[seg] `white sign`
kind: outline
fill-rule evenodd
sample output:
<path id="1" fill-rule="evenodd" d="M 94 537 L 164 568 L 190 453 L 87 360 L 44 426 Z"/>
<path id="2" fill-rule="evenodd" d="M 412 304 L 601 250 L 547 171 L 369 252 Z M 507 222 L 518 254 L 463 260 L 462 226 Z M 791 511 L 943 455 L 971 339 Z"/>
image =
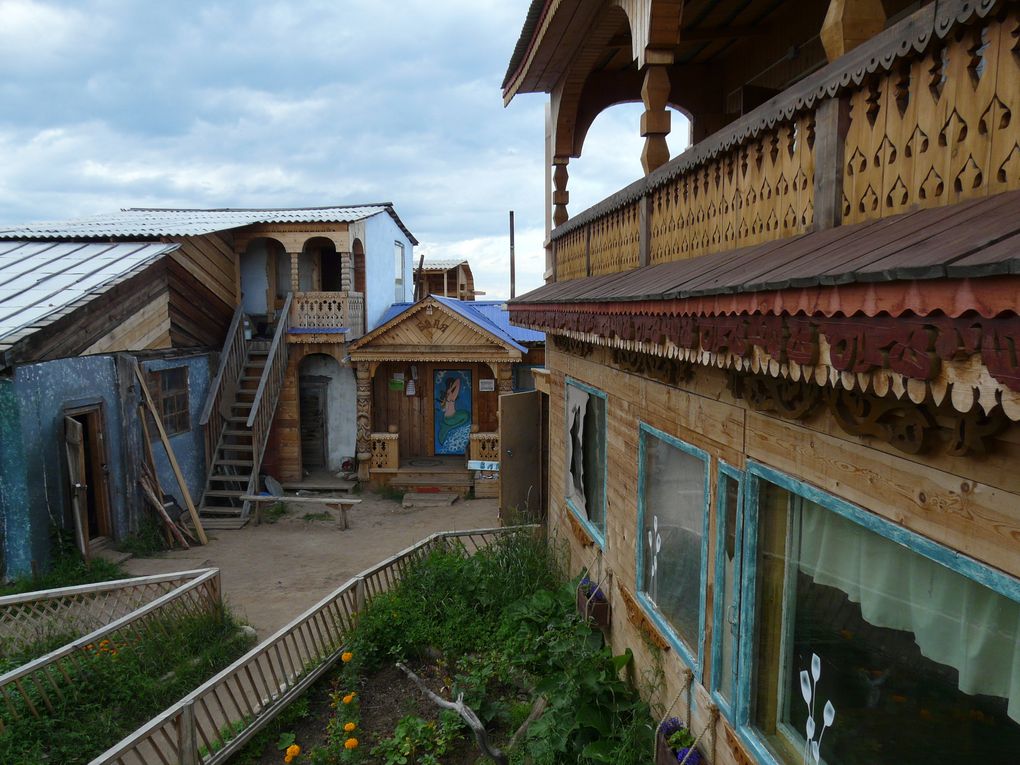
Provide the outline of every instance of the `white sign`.
<path id="1" fill-rule="evenodd" d="M 470 460 L 467 463 L 467 469 L 475 471 L 498 471 L 500 462 L 496 461 Z"/>
<path id="2" fill-rule="evenodd" d="M 479 392 L 495 392 L 495 379 L 479 379 Z"/>

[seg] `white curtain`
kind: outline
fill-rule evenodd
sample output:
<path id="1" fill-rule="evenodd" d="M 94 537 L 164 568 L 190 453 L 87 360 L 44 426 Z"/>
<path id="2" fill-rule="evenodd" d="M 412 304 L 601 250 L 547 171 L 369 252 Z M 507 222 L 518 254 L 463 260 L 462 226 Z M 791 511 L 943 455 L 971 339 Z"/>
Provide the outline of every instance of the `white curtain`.
<path id="1" fill-rule="evenodd" d="M 922 654 L 930 660 L 958 669 L 960 690 L 969 694 L 984 694 L 1008 699 L 1008 715 L 1020 723 L 1020 604 L 988 588 L 817 505 L 803 501 L 799 568 L 817 583 L 838 588 L 861 607 L 863 618 L 875 626 L 911 632 Z"/>
<path id="2" fill-rule="evenodd" d="M 583 478 L 583 440 L 585 416 L 590 396 L 586 391 L 575 386 L 567 384 L 566 389 L 567 413 L 566 434 L 565 495 L 573 504 L 578 511 L 588 517 Z"/>

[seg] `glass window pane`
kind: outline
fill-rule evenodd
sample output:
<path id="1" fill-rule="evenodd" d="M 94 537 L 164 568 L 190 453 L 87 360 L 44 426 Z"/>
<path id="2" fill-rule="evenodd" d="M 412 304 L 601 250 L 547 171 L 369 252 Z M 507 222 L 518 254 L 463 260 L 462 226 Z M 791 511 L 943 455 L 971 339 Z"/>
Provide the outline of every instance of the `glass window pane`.
<path id="1" fill-rule="evenodd" d="M 760 499 L 756 657 L 752 721 L 783 762 L 797 763 L 820 741 L 819 757 L 830 765 L 870 765 L 877 762 L 910 765 L 963 761 L 997 765 L 1015 764 L 1020 747 L 1020 605 L 974 581 L 814 503 L 765 483 Z"/>
<path id="2" fill-rule="evenodd" d="M 566 449 L 568 469 L 566 473 L 566 497 L 578 513 L 584 516 L 600 533 L 604 533 L 605 521 L 604 491 L 605 487 L 606 410 L 604 399 L 575 385 L 567 384 L 567 418 Z"/>
<path id="3" fill-rule="evenodd" d="M 642 589 L 694 655 L 698 656 L 698 639 L 701 614 L 702 568 L 702 543 L 706 493 L 706 477 L 705 464 L 702 460 L 649 433 L 641 433 L 644 442 L 643 527 L 641 541 L 644 556 Z"/>
<path id="4" fill-rule="evenodd" d="M 724 608 L 717 621 L 719 625 L 722 647 L 719 674 L 719 692 L 726 700 L 732 700 L 734 687 L 734 652 L 736 643 L 737 615 L 739 611 L 739 591 L 735 582 L 735 571 L 736 557 L 739 551 L 736 535 L 739 488 L 739 482 L 728 475 L 723 475 L 721 484 L 722 504 L 720 518 L 724 525 L 724 543 L 720 553 L 724 556 L 723 567 L 723 582 L 716 585 L 722 587 Z"/>

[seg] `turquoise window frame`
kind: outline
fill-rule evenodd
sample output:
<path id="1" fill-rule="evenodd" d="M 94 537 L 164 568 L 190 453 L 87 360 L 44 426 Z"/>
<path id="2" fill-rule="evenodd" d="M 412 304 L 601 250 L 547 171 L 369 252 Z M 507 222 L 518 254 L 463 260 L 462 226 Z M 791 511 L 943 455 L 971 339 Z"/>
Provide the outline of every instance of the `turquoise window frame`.
<path id="1" fill-rule="evenodd" d="M 693 671 L 697 680 L 701 683 L 703 676 L 708 574 L 709 522 L 711 495 L 710 489 L 711 479 L 710 475 L 711 457 L 707 452 L 653 427 L 641 421 L 639 425 L 638 464 L 638 506 L 636 539 L 637 563 L 637 577 L 636 598 L 645 612 L 681 658 Z M 694 654 L 675 631 L 669 622 L 643 590 L 645 559 L 644 561 L 645 475 L 646 437 L 657 438 L 702 461 L 704 465 L 704 494 L 700 576 L 701 588 L 699 595 L 699 622 L 697 644 Z"/>
<path id="2" fill-rule="evenodd" d="M 568 376 L 565 381 L 566 385 L 576 387 L 603 400 L 605 408 L 605 431 L 603 435 L 604 447 L 602 465 L 602 476 L 601 515 L 604 526 L 608 524 L 607 508 L 608 468 L 608 426 L 609 414 L 607 394 L 587 384 Z M 593 538 L 598 546 L 602 549 L 606 549 L 606 537 L 604 529 L 600 530 L 588 519 L 587 515 L 579 510 L 570 499 L 565 498 L 566 505 L 575 517 Z M 566 395 L 564 395 L 564 425 L 568 428 L 569 409 Z M 569 466 L 565 466 L 568 473 Z"/>
<path id="3" fill-rule="evenodd" d="M 759 513 L 758 500 L 761 481 L 766 481 L 814 503 L 941 565 L 1014 601 L 1020 603 L 1020 580 L 995 570 L 961 553 L 957 552 L 812 485 L 755 461 L 749 461 L 746 468 L 743 560 L 741 588 L 742 592 L 737 699 L 737 733 L 744 744 L 751 749 L 759 762 L 769 765 L 786 765 L 774 757 L 750 724 L 751 675 L 753 668 L 753 645 L 757 616 L 755 612 Z"/>
<path id="4" fill-rule="evenodd" d="M 729 722 L 734 722 L 734 710 L 739 694 L 739 661 L 740 639 L 739 629 L 741 622 L 739 612 L 731 646 L 732 698 L 727 700 L 720 692 L 724 630 L 731 630 L 727 617 L 735 603 L 724 603 L 725 593 L 722 585 L 725 575 L 725 541 L 727 532 L 726 523 L 724 479 L 729 478 L 737 483 L 737 505 L 735 519 L 736 525 L 735 534 L 736 546 L 734 559 L 733 582 L 734 601 L 739 600 L 742 591 L 741 570 L 743 555 L 742 535 L 743 531 L 744 479 L 743 471 L 719 460 L 716 487 L 716 520 L 713 602 L 712 660 L 710 687 L 712 697 Z"/>

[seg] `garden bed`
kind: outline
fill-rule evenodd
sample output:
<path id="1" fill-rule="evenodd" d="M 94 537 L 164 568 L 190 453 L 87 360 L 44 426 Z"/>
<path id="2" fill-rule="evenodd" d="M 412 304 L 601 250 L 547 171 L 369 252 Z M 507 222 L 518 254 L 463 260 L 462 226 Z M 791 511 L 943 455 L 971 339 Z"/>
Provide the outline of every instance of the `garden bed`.
<path id="1" fill-rule="evenodd" d="M 331 765 L 378 762 L 382 765 L 457 765 L 483 761 L 471 730 L 456 712 L 440 709 L 397 664 L 401 663 L 420 676 L 422 684 L 444 700 L 462 700 L 478 716 L 493 746 L 504 751 L 509 763 L 612 763 L 630 765 L 647 762 L 653 750 L 654 725 L 647 707 L 620 676 L 631 656 L 613 656 L 576 611 L 576 582 L 565 581 L 544 541 L 525 531 L 499 540 L 469 558 L 457 545 L 435 552 L 408 570 L 392 590 L 376 595 L 360 617 L 343 664 L 327 676 L 253 744 L 233 758 L 232 765 L 280 763 Z"/>

